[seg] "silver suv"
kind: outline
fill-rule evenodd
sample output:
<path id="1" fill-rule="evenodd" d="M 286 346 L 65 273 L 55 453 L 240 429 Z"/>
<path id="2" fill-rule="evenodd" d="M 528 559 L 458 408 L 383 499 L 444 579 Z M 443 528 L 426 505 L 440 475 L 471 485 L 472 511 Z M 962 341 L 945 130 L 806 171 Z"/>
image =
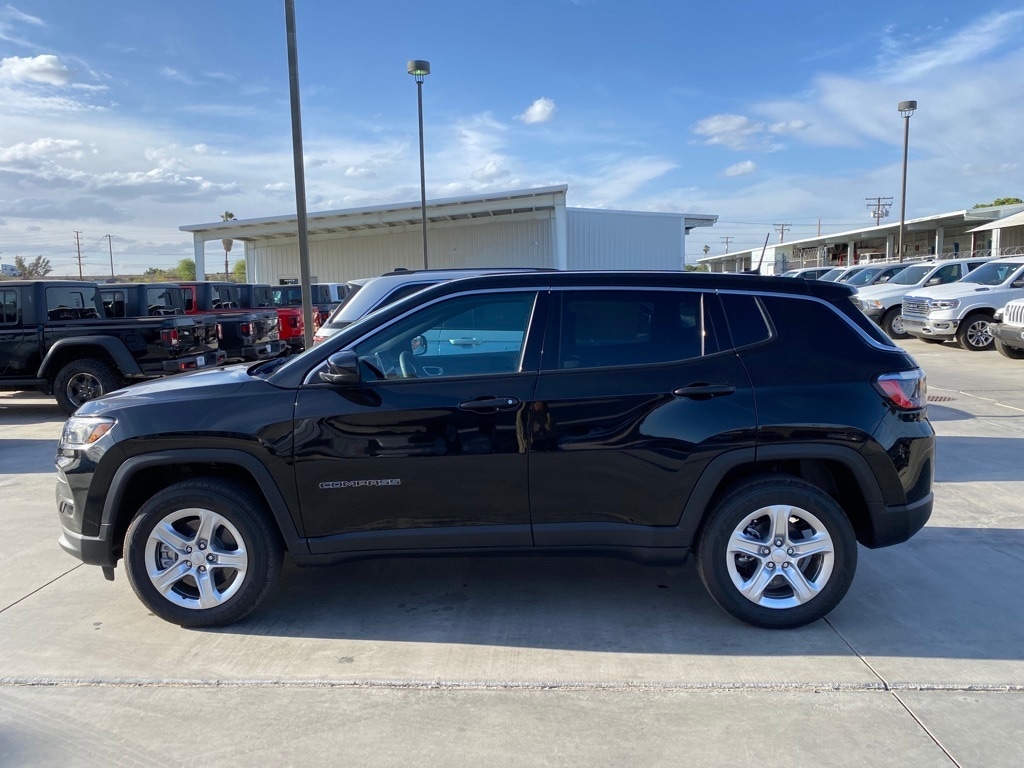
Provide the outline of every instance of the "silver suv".
<path id="1" fill-rule="evenodd" d="M 902 303 L 905 295 L 917 289 L 955 282 L 991 259 L 991 257 L 971 257 L 973 258 L 933 260 L 911 263 L 884 284 L 877 284 L 859 288 L 854 300 L 868 317 L 878 324 L 892 338 L 901 339 L 910 338 L 904 327 L 902 316 Z"/>
<path id="2" fill-rule="evenodd" d="M 454 279 L 496 273 L 543 271 L 538 268 L 463 268 L 459 269 L 415 270 L 399 270 L 376 277 L 349 280 L 350 292 L 346 299 L 317 331 L 314 337 L 314 344 L 321 343 L 345 327 L 368 314 L 427 287 Z"/>

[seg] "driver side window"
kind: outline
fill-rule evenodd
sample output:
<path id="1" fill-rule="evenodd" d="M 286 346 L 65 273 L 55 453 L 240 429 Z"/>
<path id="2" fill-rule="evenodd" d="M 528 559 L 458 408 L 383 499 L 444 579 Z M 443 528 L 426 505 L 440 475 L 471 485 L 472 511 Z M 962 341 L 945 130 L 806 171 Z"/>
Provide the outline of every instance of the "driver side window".
<path id="1" fill-rule="evenodd" d="M 378 375 L 388 379 L 407 378 L 433 378 L 510 373 L 519 371 L 527 331 L 536 299 L 536 292 L 497 292 L 461 296 L 441 301 L 418 310 L 386 327 L 355 346 L 356 355 Z"/>

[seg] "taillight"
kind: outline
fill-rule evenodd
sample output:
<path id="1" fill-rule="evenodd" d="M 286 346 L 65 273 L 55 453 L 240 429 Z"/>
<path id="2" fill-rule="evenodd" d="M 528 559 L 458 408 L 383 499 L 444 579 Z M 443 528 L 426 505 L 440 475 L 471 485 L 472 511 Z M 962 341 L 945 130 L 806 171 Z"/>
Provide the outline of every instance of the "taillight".
<path id="1" fill-rule="evenodd" d="M 923 370 L 917 369 L 895 373 L 884 374 L 877 377 L 874 383 L 877 390 L 895 407 L 902 410 L 913 410 L 925 407 L 927 400 L 927 391 L 926 376 Z"/>
<path id="2" fill-rule="evenodd" d="M 216 325 L 216 335 L 218 340 L 223 340 L 223 329 L 221 323 L 218 322 Z"/>
<path id="3" fill-rule="evenodd" d="M 242 335 L 247 336 L 252 335 L 252 324 L 247 322 L 243 322 L 240 327 L 240 331 Z"/>
<path id="4" fill-rule="evenodd" d="M 179 333 L 177 329 L 161 330 L 161 340 L 163 344 L 175 347 L 179 345 Z"/>
<path id="5" fill-rule="evenodd" d="M 299 316 L 292 315 L 289 319 L 291 327 L 297 329 L 302 327 L 302 318 L 298 317 Z"/>

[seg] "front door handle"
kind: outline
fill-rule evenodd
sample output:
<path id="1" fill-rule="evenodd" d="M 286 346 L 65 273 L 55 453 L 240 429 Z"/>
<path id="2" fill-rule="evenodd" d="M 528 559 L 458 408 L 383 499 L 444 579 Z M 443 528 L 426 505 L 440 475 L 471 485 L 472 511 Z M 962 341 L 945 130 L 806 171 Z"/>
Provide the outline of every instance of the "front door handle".
<path id="1" fill-rule="evenodd" d="M 517 408 L 521 403 L 520 399 L 513 397 L 482 397 L 460 403 L 459 407 L 466 410 L 487 412 L 488 411 L 507 410 Z"/>
<path id="2" fill-rule="evenodd" d="M 706 400 L 715 397 L 731 395 L 736 392 L 736 386 L 725 384 L 717 384 L 695 383 L 673 390 L 672 394 L 677 397 L 683 397 L 698 400 Z"/>

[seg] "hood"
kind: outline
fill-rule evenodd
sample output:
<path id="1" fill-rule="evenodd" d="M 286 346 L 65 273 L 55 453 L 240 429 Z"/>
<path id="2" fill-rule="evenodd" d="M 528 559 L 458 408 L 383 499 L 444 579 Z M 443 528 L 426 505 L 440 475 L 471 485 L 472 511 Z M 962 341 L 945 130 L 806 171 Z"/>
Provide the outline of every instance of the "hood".
<path id="1" fill-rule="evenodd" d="M 884 283 L 861 287 L 857 292 L 857 297 L 863 299 L 880 299 L 901 296 L 909 292 L 915 292 L 922 289 L 917 287 L 897 284 Z"/>
<path id="2" fill-rule="evenodd" d="M 1004 286 L 985 286 L 975 283 L 954 282 L 943 285 L 926 288 L 915 289 L 908 293 L 906 297 L 939 299 L 958 298 L 983 293 L 989 293 L 1000 290 L 1004 290 Z"/>
<path id="3" fill-rule="evenodd" d="M 182 400 L 189 400 L 228 395 L 254 380 L 247 372 L 253 363 L 247 363 L 171 375 L 163 378 L 130 386 L 84 404 L 77 410 L 76 415 L 99 415 L 110 409 L 156 400 L 167 404 Z"/>

